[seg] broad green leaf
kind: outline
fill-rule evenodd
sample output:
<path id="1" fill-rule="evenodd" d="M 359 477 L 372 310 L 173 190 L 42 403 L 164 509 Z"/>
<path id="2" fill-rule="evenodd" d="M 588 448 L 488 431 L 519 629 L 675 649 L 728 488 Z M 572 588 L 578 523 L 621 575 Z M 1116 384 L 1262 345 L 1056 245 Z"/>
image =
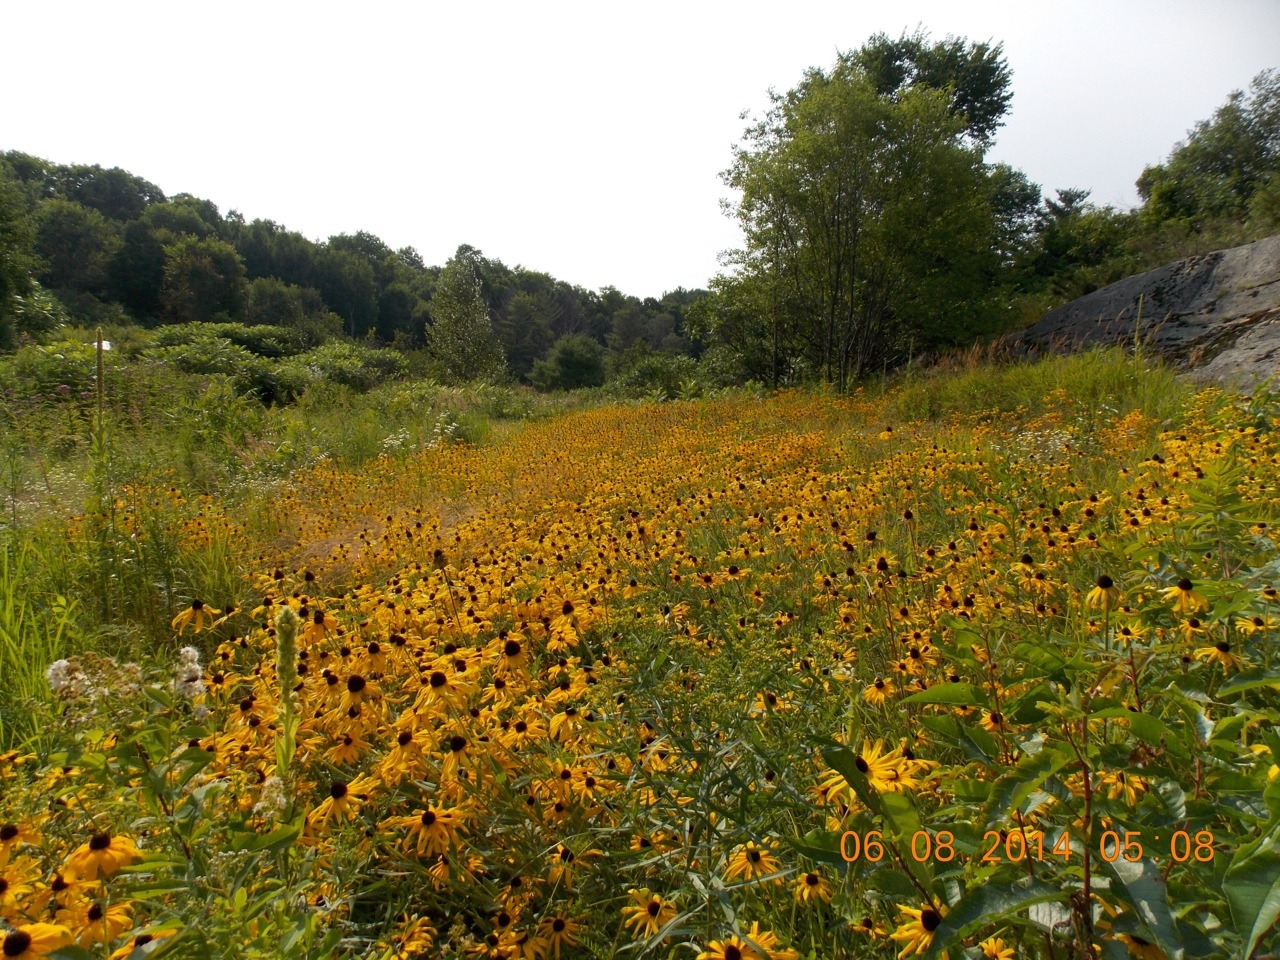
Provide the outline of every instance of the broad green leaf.
<path id="1" fill-rule="evenodd" d="M 1068 893 L 1059 887 L 1028 877 L 1022 877 L 1010 883 L 987 883 L 969 891 L 948 912 L 935 932 L 933 940 L 924 960 L 931 960 L 968 933 L 979 923 L 996 926 L 1001 918 L 1025 909 L 1037 903 L 1066 900 Z"/>
<path id="2" fill-rule="evenodd" d="M 986 809 L 986 822 L 988 827 L 1006 820 L 1011 810 L 1020 809 L 1027 799 L 1040 788 L 1047 778 L 1055 774 L 1073 759 L 1072 755 L 1066 750 L 1044 749 L 1033 756 L 1024 756 L 1013 770 L 997 779 L 991 791 L 991 798 Z"/>
<path id="3" fill-rule="evenodd" d="M 939 704 L 959 706 L 989 706 L 989 699 L 985 693 L 975 686 L 965 683 L 947 683 L 936 685 L 920 692 L 904 698 L 899 702 L 905 704 Z"/>
<path id="4" fill-rule="evenodd" d="M 1218 690 L 1218 695 L 1223 697 L 1248 690 L 1266 687 L 1280 690 L 1280 671 L 1266 669 L 1262 667 L 1257 667 L 1242 672 L 1223 684 Z"/>
<path id="5" fill-rule="evenodd" d="M 1224 876 L 1223 892 L 1228 901 L 1237 932 L 1247 942 L 1242 956 L 1250 956 L 1264 934 L 1274 926 L 1280 917 L 1280 829 L 1258 841 L 1238 850 Z"/>
<path id="6" fill-rule="evenodd" d="M 1145 925 L 1153 940 L 1165 953 L 1168 960 L 1181 960 L 1183 953 L 1182 943 L 1169 906 L 1166 886 L 1161 877 L 1160 869 L 1153 859 L 1146 857 L 1133 863 L 1121 856 L 1110 862 L 1100 860 L 1100 868 L 1111 874 L 1115 881 L 1112 885 L 1112 894 L 1126 902 Z"/>
<path id="7" fill-rule="evenodd" d="M 1124 719 L 1135 737 L 1148 744 L 1168 752 L 1180 758 L 1188 758 L 1189 754 L 1184 744 L 1177 736 L 1163 721 L 1146 713 L 1130 711 L 1121 706 L 1093 712 L 1090 717 L 1100 719 Z"/>

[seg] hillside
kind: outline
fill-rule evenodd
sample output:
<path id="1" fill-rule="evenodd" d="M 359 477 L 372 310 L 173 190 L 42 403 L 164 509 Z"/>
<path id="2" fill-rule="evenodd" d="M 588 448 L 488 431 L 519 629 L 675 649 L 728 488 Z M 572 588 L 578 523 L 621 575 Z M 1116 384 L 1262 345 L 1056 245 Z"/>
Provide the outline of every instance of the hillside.
<path id="1" fill-rule="evenodd" d="M 74 938 L 124 957 L 604 957 L 624 952 L 780 959 L 982 949 L 990 955 L 1063 956 L 1087 937 L 1113 955 L 1155 943 L 1167 955 L 1246 955 L 1274 923 L 1278 694 L 1275 398 L 1196 394 L 1169 373 L 1111 352 L 933 377 L 889 392 L 734 394 L 694 402 L 589 408 L 522 424 L 474 445 L 450 440 L 349 463 L 324 459 L 265 482 L 204 495 L 169 477 L 101 489 L 85 514 L 24 529 L 2 572 L 11 644 L 0 675 L 6 740 L 0 778 L 9 937 Z M 38 879 L 57 875 L 76 885 L 53 895 Z M 109 895 L 106 922 L 87 912 Z"/>

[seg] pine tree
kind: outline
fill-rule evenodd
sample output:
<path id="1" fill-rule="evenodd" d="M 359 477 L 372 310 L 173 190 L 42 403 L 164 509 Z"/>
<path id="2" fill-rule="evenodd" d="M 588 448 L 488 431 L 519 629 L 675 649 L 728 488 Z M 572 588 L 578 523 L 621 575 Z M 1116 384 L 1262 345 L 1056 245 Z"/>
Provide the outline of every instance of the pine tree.
<path id="1" fill-rule="evenodd" d="M 429 306 L 433 322 L 427 331 L 427 344 L 445 379 L 455 383 L 474 380 L 498 380 L 506 373 L 506 363 L 502 347 L 496 336 L 473 264 L 466 257 L 455 255 L 444 267 Z"/>

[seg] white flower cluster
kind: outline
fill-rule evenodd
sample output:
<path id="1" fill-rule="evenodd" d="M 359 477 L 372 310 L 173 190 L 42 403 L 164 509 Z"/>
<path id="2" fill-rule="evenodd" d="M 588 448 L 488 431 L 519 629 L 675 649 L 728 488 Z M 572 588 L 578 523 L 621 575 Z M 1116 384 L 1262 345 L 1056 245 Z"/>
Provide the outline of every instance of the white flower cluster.
<path id="1" fill-rule="evenodd" d="M 59 659 L 50 665 L 46 671 L 46 679 L 51 690 L 55 694 L 60 694 L 65 691 L 69 692 L 74 682 L 76 673 L 68 659 Z"/>
<path id="2" fill-rule="evenodd" d="M 284 809 L 287 801 L 284 784 L 281 778 L 274 776 L 268 778 L 263 782 L 260 796 L 253 809 L 254 814 L 270 819 Z"/>
<path id="3" fill-rule="evenodd" d="M 390 453 L 407 447 L 412 448 L 409 444 L 410 436 L 408 430 L 404 428 L 384 438 L 381 444 L 384 453 Z"/>
<path id="4" fill-rule="evenodd" d="M 203 668 L 200 662 L 200 653 L 195 647 L 185 646 L 179 652 L 179 658 L 176 668 L 173 683 L 174 691 L 181 696 L 191 699 L 204 692 Z"/>
<path id="5" fill-rule="evenodd" d="M 432 433 L 432 439 L 424 445 L 426 449 L 433 449 L 448 444 L 456 439 L 456 433 L 460 426 L 448 411 L 441 413 L 434 426 Z"/>

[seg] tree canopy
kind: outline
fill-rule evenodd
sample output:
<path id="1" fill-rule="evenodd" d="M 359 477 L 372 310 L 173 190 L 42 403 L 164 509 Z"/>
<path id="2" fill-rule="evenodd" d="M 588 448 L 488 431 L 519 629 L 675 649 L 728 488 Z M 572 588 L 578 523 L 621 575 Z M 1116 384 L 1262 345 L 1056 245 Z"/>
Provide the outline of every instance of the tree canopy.
<path id="1" fill-rule="evenodd" d="M 734 211 L 747 242 L 732 258 L 739 280 L 750 282 L 761 321 L 756 334 L 769 340 L 774 380 L 798 356 L 827 380 L 841 387 L 862 374 L 923 349 L 962 341 L 980 331 L 984 316 L 982 306 L 996 262 L 996 225 L 987 170 L 965 114 L 954 109 L 954 92 L 921 83 L 896 85 L 891 93 L 881 92 L 885 84 L 863 64 L 875 50 L 843 55 L 832 70 L 810 69 L 796 89 L 774 97 L 767 115 L 748 129 L 723 179 L 742 196 Z"/>

